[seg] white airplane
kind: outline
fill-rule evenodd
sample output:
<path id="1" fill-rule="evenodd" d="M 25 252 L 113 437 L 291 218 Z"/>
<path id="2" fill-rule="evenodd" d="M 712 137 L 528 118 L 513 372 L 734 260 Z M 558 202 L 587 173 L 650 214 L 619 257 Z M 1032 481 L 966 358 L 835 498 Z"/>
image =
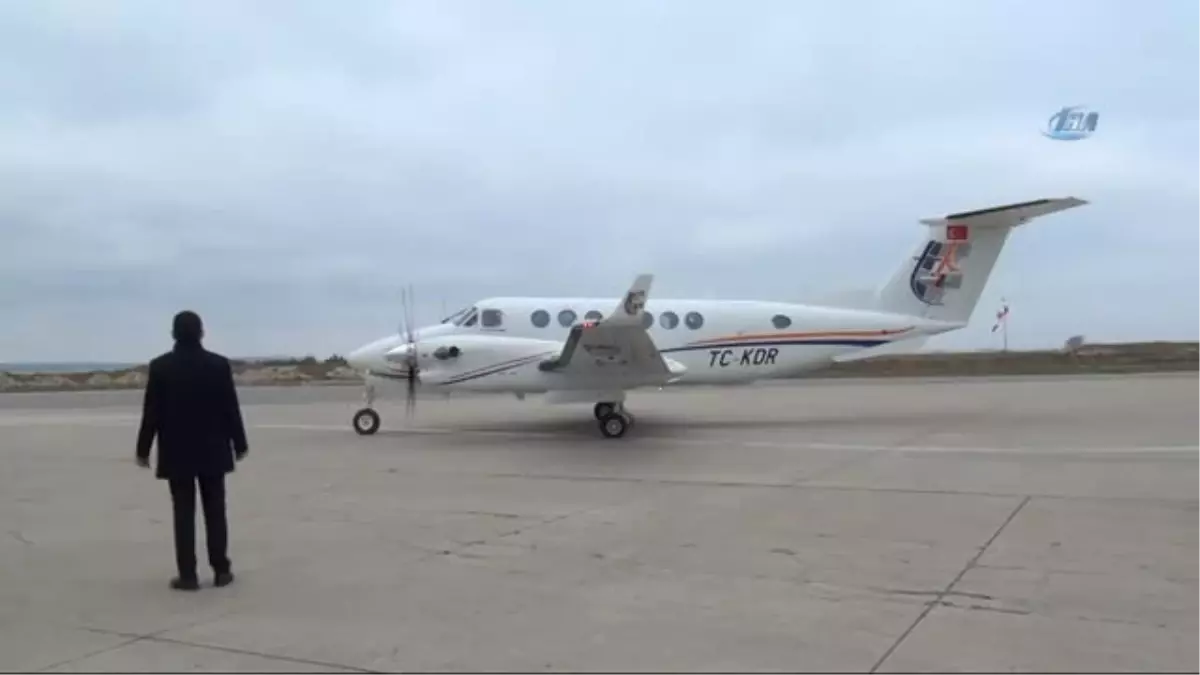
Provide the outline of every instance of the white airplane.
<path id="1" fill-rule="evenodd" d="M 385 337 L 354 350 L 346 360 L 365 375 L 366 406 L 354 415 L 353 426 L 360 435 L 374 434 L 381 419 L 372 407 L 377 386 L 392 383 L 406 384 L 410 413 L 416 388 L 445 392 L 462 391 L 544 395 L 548 403 L 592 403 L 601 433 L 608 438 L 622 437 L 635 420 L 624 404 L 627 391 L 640 388 L 686 385 L 742 385 L 758 380 L 792 377 L 849 358 L 874 355 L 894 344 L 911 344 L 966 326 L 1011 230 L 1031 219 L 1088 203 L 1075 197 L 1032 201 L 920 220 L 931 229 L 914 252 L 875 295 L 846 308 L 766 301 L 649 299 L 653 275 L 639 275 L 622 298 L 542 297 L 498 297 L 482 300 L 433 325 Z"/>

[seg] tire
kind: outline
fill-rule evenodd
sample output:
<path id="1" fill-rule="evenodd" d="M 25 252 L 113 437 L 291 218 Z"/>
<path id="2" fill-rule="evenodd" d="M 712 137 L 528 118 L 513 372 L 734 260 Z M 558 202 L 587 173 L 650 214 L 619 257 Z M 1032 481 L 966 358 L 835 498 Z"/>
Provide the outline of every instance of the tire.
<path id="1" fill-rule="evenodd" d="M 604 416 L 599 419 L 599 427 L 602 434 L 608 438 L 620 438 L 625 434 L 629 426 L 627 418 L 623 415 L 610 413 Z"/>
<path id="2" fill-rule="evenodd" d="M 372 435 L 379 429 L 381 422 L 380 417 L 377 412 L 369 408 L 364 408 L 355 413 L 352 422 L 355 431 L 360 435 Z"/>
<path id="3" fill-rule="evenodd" d="M 597 420 L 601 420 L 608 415 L 615 413 L 615 404 L 608 402 L 600 402 L 594 405 L 594 415 Z"/>

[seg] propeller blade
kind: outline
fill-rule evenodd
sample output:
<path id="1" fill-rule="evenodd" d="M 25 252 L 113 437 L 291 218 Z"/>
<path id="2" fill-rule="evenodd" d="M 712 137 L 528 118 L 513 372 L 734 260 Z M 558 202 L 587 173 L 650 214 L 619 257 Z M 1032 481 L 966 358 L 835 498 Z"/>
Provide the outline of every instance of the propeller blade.
<path id="1" fill-rule="evenodd" d="M 411 283 L 408 289 L 408 301 L 406 309 L 407 313 L 406 320 L 408 327 L 408 342 L 414 345 L 414 353 L 415 351 L 415 338 L 413 334 L 415 318 L 415 295 Z"/>
<path id="2" fill-rule="evenodd" d="M 408 373 L 406 404 L 406 413 L 409 417 L 415 412 L 416 398 L 416 388 L 419 376 L 417 346 L 414 331 L 414 293 L 411 283 L 407 289 L 402 289 L 403 303 L 402 301 L 403 327 L 402 334 L 405 341 L 410 347 L 407 359 Z"/>
<path id="3" fill-rule="evenodd" d="M 416 383 L 417 373 L 415 368 L 410 368 L 408 382 L 408 388 L 406 402 L 406 413 L 410 416 L 415 412 L 416 396 Z"/>
<path id="4" fill-rule="evenodd" d="M 412 302 L 411 290 L 406 288 L 401 288 L 401 314 L 398 333 L 405 343 L 411 344 L 413 340 L 410 316 L 410 306 Z"/>

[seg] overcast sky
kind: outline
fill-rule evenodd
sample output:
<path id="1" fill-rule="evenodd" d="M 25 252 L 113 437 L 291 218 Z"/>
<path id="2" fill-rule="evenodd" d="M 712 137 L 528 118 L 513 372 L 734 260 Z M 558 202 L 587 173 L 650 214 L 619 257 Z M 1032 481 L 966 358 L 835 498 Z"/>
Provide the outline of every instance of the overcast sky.
<path id="1" fill-rule="evenodd" d="M 230 355 L 343 352 L 396 328 L 401 285 L 414 284 L 424 320 L 488 295 L 619 295 L 638 271 L 655 272 L 657 296 L 808 300 L 844 288 L 870 288 L 885 280 L 924 234 L 918 218 L 1048 196 L 1080 196 L 1092 204 L 1038 221 L 1013 234 L 970 326 L 939 346 L 980 347 L 998 344 L 989 327 L 1002 295 L 1012 302 L 1010 341 L 1013 347 L 1056 346 L 1077 332 L 1093 340 L 1197 339 L 1198 283 L 1198 7 L 1195 0 L 1038 2 L 1032 0 L 780 2 L 490 0 L 223 2 L 5 0 L 0 12 L 0 360 L 144 360 L 169 347 L 169 317 L 180 308 L 197 309 L 208 323 L 209 346 Z M 1082 142 L 1057 142 L 1040 135 L 1050 115 L 1070 103 L 1100 111 L 1098 133 Z"/>

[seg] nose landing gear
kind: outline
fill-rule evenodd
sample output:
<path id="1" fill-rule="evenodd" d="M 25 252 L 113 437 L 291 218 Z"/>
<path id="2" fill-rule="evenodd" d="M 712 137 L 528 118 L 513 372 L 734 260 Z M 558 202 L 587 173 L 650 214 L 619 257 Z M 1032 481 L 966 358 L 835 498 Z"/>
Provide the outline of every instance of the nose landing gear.
<path id="1" fill-rule="evenodd" d="M 360 435 L 371 435 L 377 432 L 381 424 L 381 420 L 379 415 L 372 407 L 375 396 L 374 385 L 367 385 L 364 390 L 364 398 L 366 406 L 355 413 L 352 420 L 352 424 L 355 431 Z"/>

